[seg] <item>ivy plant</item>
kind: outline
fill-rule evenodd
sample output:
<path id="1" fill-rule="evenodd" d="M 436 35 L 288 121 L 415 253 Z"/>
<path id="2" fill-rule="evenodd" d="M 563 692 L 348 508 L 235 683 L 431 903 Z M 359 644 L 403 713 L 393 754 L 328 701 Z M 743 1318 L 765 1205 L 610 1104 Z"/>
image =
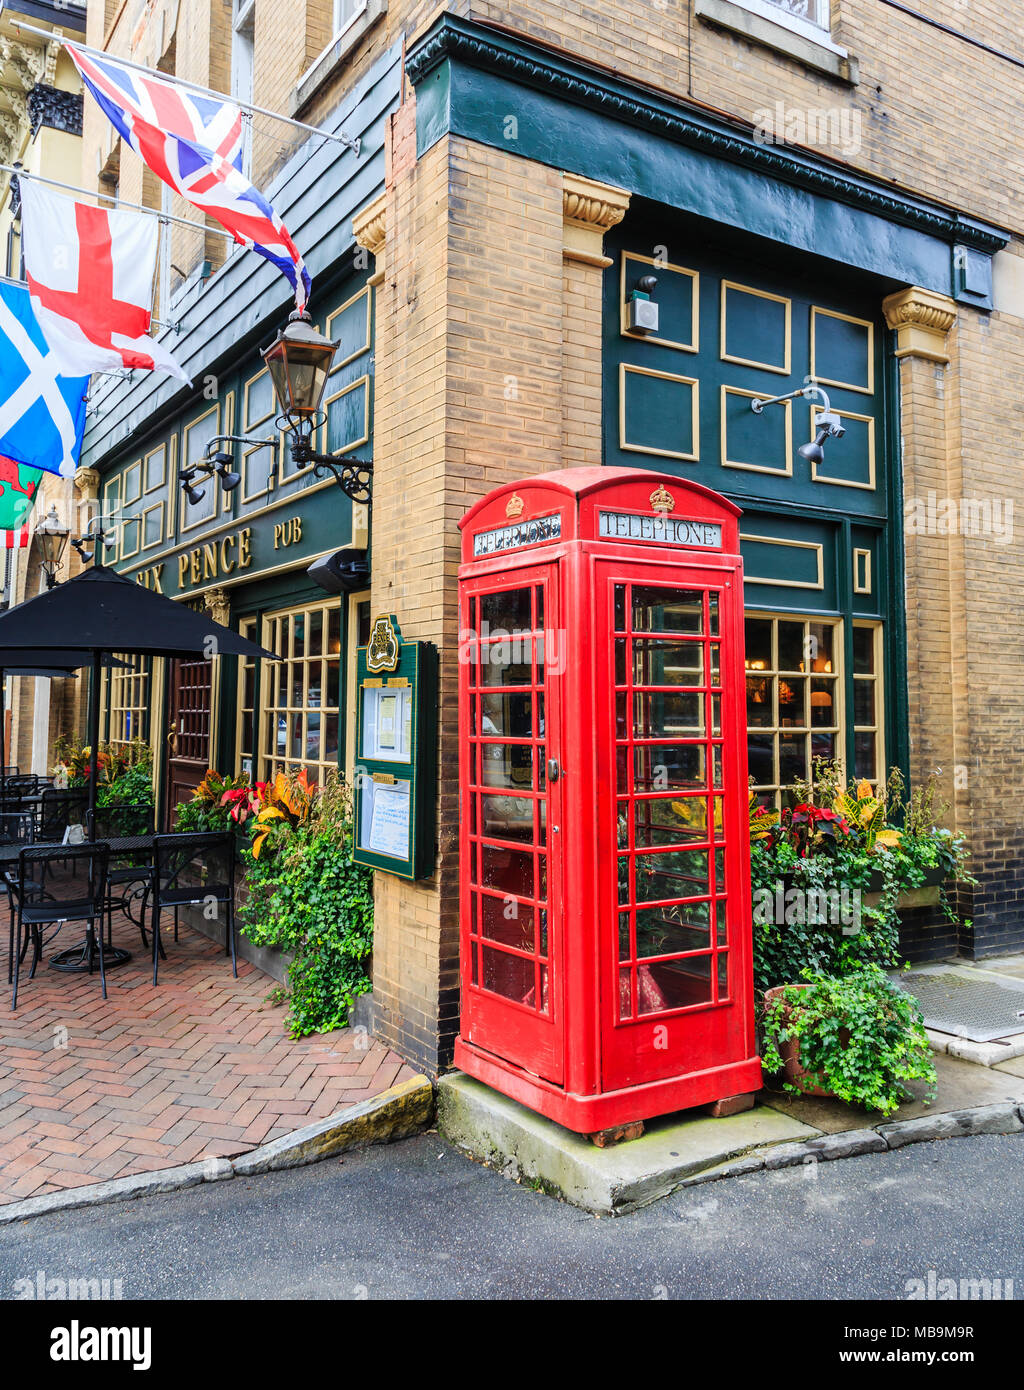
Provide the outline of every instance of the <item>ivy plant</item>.
<path id="1" fill-rule="evenodd" d="M 351 803 L 343 784 L 332 778 L 314 795 L 308 817 L 294 826 L 284 819 L 260 824 L 254 816 L 246 825 L 261 835 L 259 855 L 254 855 L 251 842 L 242 848 L 249 894 L 242 912 L 243 933 L 256 945 L 276 947 L 293 956 L 288 973 L 289 1030 L 294 1038 L 345 1026 L 354 1000 L 371 987 L 368 967 L 373 935 L 373 872 L 353 863 Z"/>
<path id="2" fill-rule="evenodd" d="M 811 1086 L 820 1086 L 844 1102 L 889 1115 L 910 1095 L 907 1082 L 918 1080 L 926 1082 L 926 1101 L 935 1098 L 936 1074 L 918 1000 L 895 984 L 878 965 L 869 964 L 844 976 L 815 975 L 809 972 L 806 986 L 788 985 L 766 1004 L 763 1022 L 765 1042 L 761 1060 L 767 1073 L 781 1072 L 785 1064 L 781 1049 L 791 1038 L 798 1041 L 800 1063 L 807 1075 L 801 1082 L 785 1081 L 786 1089 L 797 1095 Z"/>

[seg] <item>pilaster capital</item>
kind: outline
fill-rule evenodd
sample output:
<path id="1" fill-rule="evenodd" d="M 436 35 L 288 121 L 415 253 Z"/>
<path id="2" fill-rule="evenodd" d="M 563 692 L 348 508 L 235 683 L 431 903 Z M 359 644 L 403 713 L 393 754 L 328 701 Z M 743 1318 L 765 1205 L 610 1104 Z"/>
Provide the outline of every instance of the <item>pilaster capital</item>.
<path id="1" fill-rule="evenodd" d="M 227 627 L 230 617 L 230 597 L 224 588 L 217 587 L 209 590 L 203 595 L 205 608 L 215 622 Z"/>
<path id="2" fill-rule="evenodd" d="M 381 283 L 385 276 L 386 192 L 383 192 L 353 216 L 353 233 L 357 244 L 369 251 L 375 258 L 376 267 L 374 275 L 370 279 L 369 284 L 376 285 Z"/>
<path id="3" fill-rule="evenodd" d="M 603 237 L 609 228 L 621 222 L 629 205 L 631 195 L 627 191 L 567 172 L 562 173 L 564 258 L 603 268 L 611 264 L 611 259 L 603 253 Z"/>
<path id="4" fill-rule="evenodd" d="M 946 365 L 950 359 L 946 344 L 947 335 L 957 319 L 958 310 L 956 302 L 949 297 L 920 287 L 911 287 L 888 296 L 883 301 L 883 310 L 887 325 L 897 333 L 896 358 L 913 356 Z"/>
<path id="5" fill-rule="evenodd" d="M 101 476 L 97 469 L 86 466 L 81 466 L 76 469 L 73 480 L 75 489 L 82 494 L 83 499 L 87 501 L 97 501 Z"/>

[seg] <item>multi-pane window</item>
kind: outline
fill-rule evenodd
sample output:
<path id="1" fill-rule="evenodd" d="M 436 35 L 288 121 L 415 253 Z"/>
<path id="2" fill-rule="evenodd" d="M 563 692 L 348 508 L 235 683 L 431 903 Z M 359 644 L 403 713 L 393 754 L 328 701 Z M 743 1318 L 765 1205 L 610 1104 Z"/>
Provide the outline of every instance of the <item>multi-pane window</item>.
<path id="1" fill-rule="evenodd" d="M 882 645 L 880 624 L 855 624 L 853 628 L 853 710 L 854 736 L 854 776 L 866 779 L 876 787 L 886 779 L 884 752 L 882 702 Z"/>
<path id="2" fill-rule="evenodd" d="M 280 770 L 295 771 L 306 767 L 311 779 L 322 783 L 326 772 L 338 770 L 339 744 L 341 651 L 341 605 L 337 600 L 264 616 L 262 644 L 283 659 L 266 665 L 263 672 L 263 733 L 259 755 L 264 779 Z"/>
<path id="3" fill-rule="evenodd" d="M 843 754 L 840 668 L 841 622 L 749 615 L 746 620 L 746 688 L 749 774 L 764 802 L 780 805 L 788 799 L 787 792 L 797 778 L 810 780 L 814 757 L 832 759 Z"/>
<path id="4" fill-rule="evenodd" d="M 257 676 L 255 659 L 241 657 L 239 661 L 238 681 L 237 762 L 240 771 L 252 777 L 255 746 L 256 716 L 256 684 Z M 258 619 L 250 618 L 241 621 L 239 625 L 240 636 L 256 642 Z"/>
<path id="5" fill-rule="evenodd" d="M 876 783 L 884 778 L 883 707 L 880 624 L 854 623 L 853 631 L 852 714 L 847 705 L 847 688 L 842 667 L 843 627 L 841 620 L 806 619 L 749 612 L 745 624 L 746 695 L 749 775 L 762 803 L 781 807 L 794 801 L 793 784 L 796 780 L 811 781 L 815 758 L 836 759 L 846 765 L 846 733 L 852 724 L 854 754 L 852 775 Z"/>
<path id="6" fill-rule="evenodd" d="M 107 706 L 109 713 L 109 728 L 108 741 L 115 745 L 127 744 L 136 738 L 146 738 L 148 734 L 149 685 L 148 658 L 121 654 L 119 659 L 129 664 L 120 668 L 111 668 L 107 674 Z"/>

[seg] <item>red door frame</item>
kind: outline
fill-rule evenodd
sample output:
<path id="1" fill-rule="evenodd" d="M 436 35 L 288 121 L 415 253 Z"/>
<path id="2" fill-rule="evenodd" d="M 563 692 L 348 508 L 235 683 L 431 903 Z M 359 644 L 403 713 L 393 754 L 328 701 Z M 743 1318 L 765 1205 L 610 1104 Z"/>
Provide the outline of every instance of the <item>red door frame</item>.
<path id="1" fill-rule="evenodd" d="M 751 1056 L 753 1047 L 749 1014 L 750 935 L 737 925 L 750 920 L 748 877 L 736 859 L 748 855 L 744 703 L 742 577 L 738 563 L 671 564 L 630 553 L 617 560 L 603 551 L 593 565 L 594 627 L 594 688 L 599 699 L 595 726 L 600 993 L 601 1079 L 604 1092 L 656 1083 L 714 1068 L 724 1058 Z M 618 869 L 613 593 L 619 583 L 637 583 L 718 594 L 722 702 L 720 739 L 723 752 L 723 833 L 727 914 L 728 994 L 719 1003 L 715 967 L 718 954 L 711 956 L 713 1001 L 619 1020 Z M 706 699 L 704 712 L 709 796 L 712 742 L 710 699 Z M 709 638 L 706 633 L 702 644 L 707 655 Z"/>
<path id="2" fill-rule="evenodd" d="M 460 808 L 460 933 L 462 1037 L 473 1046 L 496 1055 L 551 1084 L 561 1085 L 564 1077 L 565 1033 L 564 939 L 562 905 L 562 778 L 545 777 L 545 792 L 536 799 L 546 804 L 547 1013 L 506 998 L 473 982 L 476 943 L 485 939 L 472 933 L 471 922 L 478 896 L 484 896 L 478 856 L 484 841 L 522 850 L 526 842 L 501 841 L 498 835 L 485 836 L 481 822 L 473 835 L 472 806 L 465 801 L 486 794 L 481 768 L 474 765 L 473 753 L 484 739 L 471 740 L 470 676 L 474 633 L 470 620 L 470 598 L 536 586 L 544 591 L 545 672 L 543 745 L 539 740 L 539 726 L 534 722 L 535 749 L 545 762 L 555 758 L 562 768 L 562 673 L 555 669 L 565 635 L 558 564 L 532 564 L 507 570 L 494 569 L 466 580 L 460 587 L 459 704 Z M 544 909 L 534 900 L 535 945 L 540 942 L 537 914 Z M 549 634 L 557 634 L 554 649 Z M 518 687 L 504 687 L 512 694 Z"/>

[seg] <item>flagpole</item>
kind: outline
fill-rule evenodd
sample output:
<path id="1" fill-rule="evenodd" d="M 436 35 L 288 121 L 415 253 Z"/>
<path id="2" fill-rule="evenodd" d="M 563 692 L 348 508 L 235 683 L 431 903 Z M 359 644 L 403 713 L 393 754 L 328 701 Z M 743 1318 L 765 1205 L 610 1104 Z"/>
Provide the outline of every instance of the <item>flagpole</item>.
<path id="1" fill-rule="evenodd" d="M 284 116 L 277 112 L 239 99 L 229 94 L 209 88 L 172 74 L 164 73 L 106 51 L 94 48 L 60 36 L 59 42 L 65 46 L 71 44 L 84 53 L 115 62 L 127 68 L 185 87 L 203 94 L 229 101 L 243 110 L 263 115 L 322 138 L 337 141 L 352 150 L 358 156 L 360 152 L 360 138 L 353 139 L 342 133 L 334 133 Z M 11 18 L 9 22 L 12 28 L 41 36 L 52 41 L 58 37 L 55 33 Z"/>
<path id="2" fill-rule="evenodd" d="M 0 172 L 5 172 L 17 177 L 31 179 L 74 193 L 96 198 L 109 198 L 115 205 L 114 210 L 126 209 L 143 213 L 156 217 L 159 221 L 174 222 L 205 234 L 211 234 L 223 237 L 230 241 L 235 242 L 233 235 L 222 228 L 206 226 L 203 222 L 195 222 L 176 215 L 137 204 L 124 201 L 114 196 L 76 186 L 10 165 L 0 163 Z"/>

